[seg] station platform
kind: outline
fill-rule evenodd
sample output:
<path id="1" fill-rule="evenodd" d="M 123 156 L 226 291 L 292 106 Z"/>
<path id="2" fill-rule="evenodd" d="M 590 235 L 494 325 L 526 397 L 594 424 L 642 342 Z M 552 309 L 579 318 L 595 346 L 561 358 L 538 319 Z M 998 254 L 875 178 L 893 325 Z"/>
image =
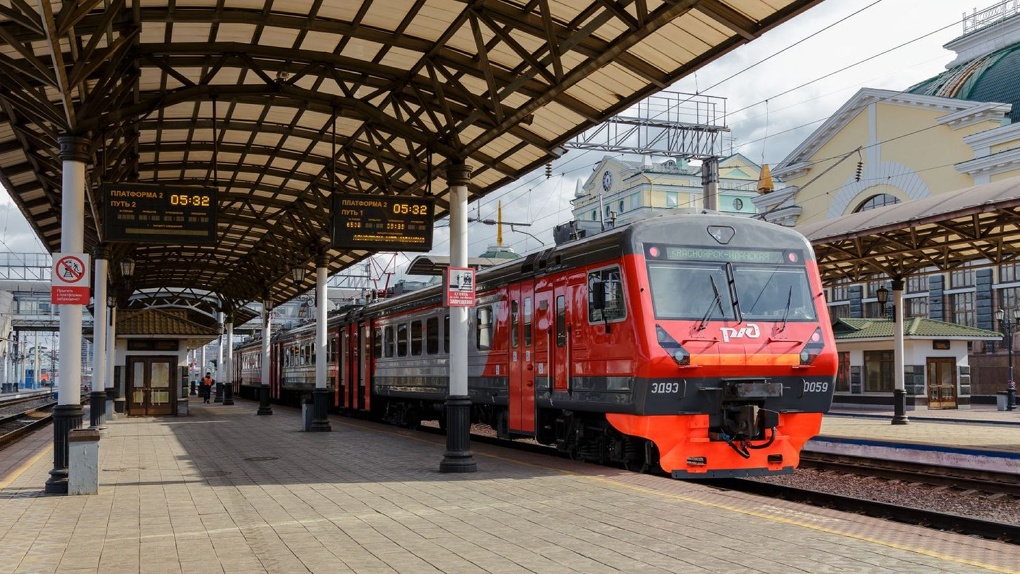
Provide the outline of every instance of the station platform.
<path id="1" fill-rule="evenodd" d="M 189 417 L 123 418 L 109 421 L 100 441 L 99 494 L 86 496 L 47 496 L 42 493 L 52 465 L 52 429 L 47 429 L 0 454 L 0 573 L 40 572 L 81 573 L 164 572 L 542 573 L 775 572 L 1020 572 L 1020 546 L 936 531 L 669 479 L 477 444 L 471 445 L 478 472 L 461 474 L 439 473 L 446 438 L 331 415 L 331 433 L 302 433 L 300 411 L 275 406 L 273 416 L 256 416 L 257 403 L 240 399 L 233 406 L 192 404 Z"/>
<path id="2" fill-rule="evenodd" d="M 823 419 L 821 434 L 808 442 L 805 447 L 806 451 L 871 457 L 884 459 L 1015 474 L 1020 475 L 1020 410 L 998 411 L 994 405 L 957 409 L 934 410 L 922 409 L 907 411 L 908 425 L 892 425 L 892 410 L 867 410 L 833 409 Z"/>

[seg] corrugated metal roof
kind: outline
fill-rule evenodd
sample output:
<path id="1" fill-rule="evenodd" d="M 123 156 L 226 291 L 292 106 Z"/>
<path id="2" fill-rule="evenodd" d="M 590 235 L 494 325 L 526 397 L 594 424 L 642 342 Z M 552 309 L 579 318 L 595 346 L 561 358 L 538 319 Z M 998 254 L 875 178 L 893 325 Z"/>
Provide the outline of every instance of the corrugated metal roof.
<path id="1" fill-rule="evenodd" d="M 251 2 L 240 0 L 195 0 L 187 2 L 6 2 L 0 16 L 0 177 L 49 250 L 60 251 L 61 187 L 57 137 L 72 134 L 90 141 L 85 232 L 87 251 L 102 240 L 100 183 L 209 184 L 219 189 L 215 246 L 116 244 L 111 251 L 113 261 L 129 256 L 137 262 L 131 288 L 138 289 L 194 287 L 215 293 L 227 311 L 268 296 L 278 303 L 314 287 L 314 272 L 297 286 L 288 279 L 291 266 L 313 267 L 317 256 L 324 255 L 333 274 L 370 254 L 328 247 L 333 193 L 423 195 L 430 191 L 438 197 L 437 216 L 447 212 L 445 166 L 462 160 L 474 169 L 468 193 L 477 199 L 558 156 L 562 143 L 816 4 L 822 0 L 646 0 L 641 2 L 484 0 L 346 0 Z"/>

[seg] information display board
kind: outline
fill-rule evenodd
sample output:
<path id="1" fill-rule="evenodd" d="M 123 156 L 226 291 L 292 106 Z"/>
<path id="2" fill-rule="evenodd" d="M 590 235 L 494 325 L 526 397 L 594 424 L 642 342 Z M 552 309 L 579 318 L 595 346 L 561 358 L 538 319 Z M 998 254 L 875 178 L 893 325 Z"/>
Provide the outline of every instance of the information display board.
<path id="1" fill-rule="evenodd" d="M 215 244 L 217 237 L 217 189 L 208 187 L 154 185 L 130 183 L 103 184 L 104 203 L 103 216 L 104 239 L 108 242 L 155 243 L 166 244 L 207 245 Z"/>
<path id="2" fill-rule="evenodd" d="M 336 248 L 375 251 L 401 251 L 426 252 L 432 249 L 434 205 L 434 198 L 370 195 L 335 194 L 334 199 L 334 218 L 332 246 Z"/>

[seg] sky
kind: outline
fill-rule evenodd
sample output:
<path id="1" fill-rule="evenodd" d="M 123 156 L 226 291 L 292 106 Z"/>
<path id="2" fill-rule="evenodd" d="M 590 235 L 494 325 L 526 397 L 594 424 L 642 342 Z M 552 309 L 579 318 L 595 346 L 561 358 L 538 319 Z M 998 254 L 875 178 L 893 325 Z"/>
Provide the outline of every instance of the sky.
<path id="1" fill-rule="evenodd" d="M 732 149 L 759 163 L 776 165 L 862 87 L 902 90 L 940 73 L 955 55 L 941 46 L 963 34 L 962 15 L 1000 4 L 999 0 L 828 0 L 704 67 L 671 87 L 671 91 L 703 94 L 726 99 L 727 123 L 735 143 Z M 553 164 L 553 176 L 547 179 L 543 170 L 532 173 L 470 205 L 471 217 L 495 220 L 498 201 L 503 201 L 503 222 L 529 224 L 503 228 L 504 243 L 522 254 L 552 245 L 552 227 L 571 220 L 570 203 L 579 180 L 586 178 L 606 153 L 571 150 Z M 0 249 L 16 253 L 46 251 L 8 195 L 0 194 Z M 479 256 L 496 238 L 496 227 L 473 223 L 469 229 L 469 256 Z M 415 253 L 378 256 L 374 275 L 392 270 L 398 278 Z M 445 219 L 437 221 L 432 254 L 449 254 L 448 228 Z"/>
<path id="2" fill-rule="evenodd" d="M 902 90 L 941 73 L 956 54 L 942 46 L 963 34 L 963 15 L 999 4 L 1001 0 L 828 0 L 708 65 L 670 87 L 670 91 L 726 98 L 728 134 L 735 140 L 732 150 L 756 162 L 777 165 L 861 88 Z M 498 201 L 502 202 L 504 221 L 531 223 L 530 227 L 521 228 L 537 238 L 503 228 L 504 242 L 522 254 L 552 245 L 552 227 L 571 220 L 570 203 L 578 181 L 587 178 L 606 152 L 571 150 L 553 164 L 553 177 L 547 179 L 541 169 L 470 205 L 472 216 L 495 219 Z M 469 256 L 477 256 L 495 241 L 495 228 L 475 223 L 469 227 Z M 436 228 L 433 254 L 446 254 L 450 250 L 446 228 Z M 417 255 L 411 253 L 396 256 L 397 267 Z"/>

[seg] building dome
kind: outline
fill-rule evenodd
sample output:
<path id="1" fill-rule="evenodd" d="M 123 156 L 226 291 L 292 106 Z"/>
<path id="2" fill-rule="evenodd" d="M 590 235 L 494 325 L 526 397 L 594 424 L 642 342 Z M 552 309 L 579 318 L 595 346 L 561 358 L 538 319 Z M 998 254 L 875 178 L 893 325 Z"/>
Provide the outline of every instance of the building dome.
<path id="1" fill-rule="evenodd" d="M 1012 103 L 1012 108 L 1008 116 L 1012 124 L 1020 121 L 1020 51 L 1020 43 L 1016 43 L 965 63 L 950 68 L 941 74 L 909 88 L 907 92 L 919 95 L 926 95 L 980 102 Z"/>

